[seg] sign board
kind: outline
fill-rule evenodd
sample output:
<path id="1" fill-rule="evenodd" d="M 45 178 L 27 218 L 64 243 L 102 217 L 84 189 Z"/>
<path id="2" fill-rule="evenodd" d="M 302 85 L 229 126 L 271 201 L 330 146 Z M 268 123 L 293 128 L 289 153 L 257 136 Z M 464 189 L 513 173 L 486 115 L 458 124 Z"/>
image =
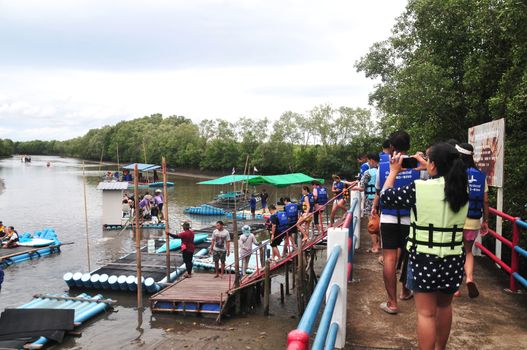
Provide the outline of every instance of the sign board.
<path id="1" fill-rule="evenodd" d="M 487 182 L 489 186 L 503 187 L 504 144 L 505 128 L 505 119 L 501 119 L 473 127 L 468 130 L 468 141 L 474 148 L 474 160 L 479 169 L 483 171 L 487 176 Z"/>

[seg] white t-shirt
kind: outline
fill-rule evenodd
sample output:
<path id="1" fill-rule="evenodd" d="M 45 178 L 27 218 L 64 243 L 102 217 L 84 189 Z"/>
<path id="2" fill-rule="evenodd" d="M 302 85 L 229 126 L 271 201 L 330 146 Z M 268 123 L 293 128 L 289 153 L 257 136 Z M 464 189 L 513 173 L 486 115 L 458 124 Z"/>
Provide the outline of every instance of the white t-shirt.
<path id="1" fill-rule="evenodd" d="M 226 242 L 230 240 L 230 236 L 229 232 L 225 229 L 224 229 L 220 231 L 216 229 L 215 229 L 212 234 L 211 238 L 214 242 L 214 246 L 213 250 L 216 251 L 226 251 Z"/>

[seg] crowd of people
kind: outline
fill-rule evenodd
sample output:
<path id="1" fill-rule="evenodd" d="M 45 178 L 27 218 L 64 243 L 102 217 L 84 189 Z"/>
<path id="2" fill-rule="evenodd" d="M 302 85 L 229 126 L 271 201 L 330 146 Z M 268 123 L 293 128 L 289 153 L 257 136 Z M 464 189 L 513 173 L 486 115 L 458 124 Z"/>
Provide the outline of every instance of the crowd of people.
<path id="1" fill-rule="evenodd" d="M 2 221 L 0 221 L 0 248 L 13 248 L 18 246 L 19 239 L 19 235 L 18 233 L 13 226 L 4 226 Z"/>
<path id="2" fill-rule="evenodd" d="M 474 264 L 472 248 L 478 235 L 488 233 L 488 191 L 485 174 L 478 169 L 473 160 L 473 147 L 469 144 L 450 140 L 432 145 L 422 152 L 409 156 L 410 137 L 404 130 L 393 133 L 383 144 L 383 151 L 379 154 L 368 154 L 361 170 L 359 190 L 365 192 L 364 209 L 370 218 L 368 229 L 372 237 L 372 246 L 368 251 L 375 253 L 383 252 L 379 261 L 383 266 L 383 280 L 388 300 L 380 304 L 380 310 L 395 316 L 399 311 L 398 302 L 415 299 L 418 341 L 420 349 L 445 349 L 449 337 L 452 320 L 452 299 L 461 295 L 461 286 L 465 277 L 469 297 L 474 298 L 480 295 L 473 277 Z M 397 293 L 397 275 L 400 271 L 401 293 Z"/>
<path id="3" fill-rule="evenodd" d="M 163 216 L 164 199 L 162 191 L 160 189 L 156 189 L 153 195 L 148 191 L 141 196 L 138 202 L 139 215 L 142 222 L 149 222 L 156 224 L 162 221 L 164 217 Z M 122 201 L 122 218 L 129 221 L 135 216 L 135 203 L 133 194 L 124 193 Z"/>

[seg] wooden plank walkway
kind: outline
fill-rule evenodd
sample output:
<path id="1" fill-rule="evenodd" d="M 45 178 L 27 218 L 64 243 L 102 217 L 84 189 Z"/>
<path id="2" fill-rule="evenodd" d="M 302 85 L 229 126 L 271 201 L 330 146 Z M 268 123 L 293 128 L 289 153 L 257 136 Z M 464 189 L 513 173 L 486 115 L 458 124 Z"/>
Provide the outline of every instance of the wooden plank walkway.
<path id="1" fill-rule="evenodd" d="M 185 278 L 181 279 L 154 295 L 150 299 L 151 307 L 152 311 L 165 312 L 182 312 L 205 313 L 220 314 L 228 298 L 229 294 L 229 279 L 227 274 L 222 278 L 214 278 L 214 275 L 210 273 L 194 273 L 191 278 Z"/>

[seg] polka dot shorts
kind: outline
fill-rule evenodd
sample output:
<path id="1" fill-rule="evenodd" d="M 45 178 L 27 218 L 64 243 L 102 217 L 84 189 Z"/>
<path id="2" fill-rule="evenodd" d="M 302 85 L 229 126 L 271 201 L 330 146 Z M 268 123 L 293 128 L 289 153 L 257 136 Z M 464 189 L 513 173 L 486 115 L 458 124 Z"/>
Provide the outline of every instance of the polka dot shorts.
<path id="1" fill-rule="evenodd" d="M 407 278 L 407 288 L 415 292 L 431 292 L 440 291 L 449 294 L 455 293 L 459 288 L 462 282 L 464 274 L 464 270 L 465 254 L 449 256 L 441 258 L 433 255 L 418 253 L 413 250 L 409 254 Z"/>

